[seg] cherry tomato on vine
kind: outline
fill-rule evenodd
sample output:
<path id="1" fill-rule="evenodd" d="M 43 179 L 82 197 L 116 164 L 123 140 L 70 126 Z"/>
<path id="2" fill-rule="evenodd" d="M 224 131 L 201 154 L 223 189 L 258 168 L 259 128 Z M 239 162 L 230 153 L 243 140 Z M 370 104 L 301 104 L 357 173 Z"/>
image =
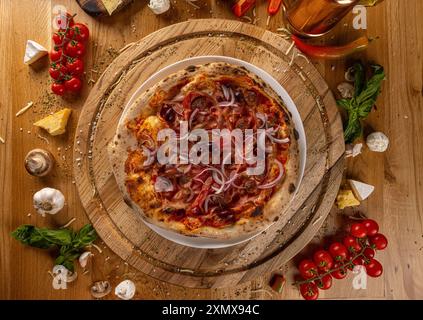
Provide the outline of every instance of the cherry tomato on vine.
<path id="1" fill-rule="evenodd" d="M 379 230 L 379 226 L 376 221 L 375 221 L 371 219 L 366 219 L 361 222 L 365 227 L 367 231 L 367 236 L 373 236 L 377 234 Z"/>
<path id="2" fill-rule="evenodd" d="M 357 241 L 357 239 L 352 236 L 346 236 L 343 241 L 343 243 L 350 253 L 357 253 L 361 250 L 361 246 Z"/>
<path id="3" fill-rule="evenodd" d="M 75 23 L 73 26 L 73 27 L 75 38 L 77 41 L 86 42 L 89 38 L 89 30 L 87 26 L 81 23 Z"/>
<path id="4" fill-rule="evenodd" d="M 69 79 L 70 80 L 65 81 L 65 88 L 71 92 L 73 92 L 75 93 L 80 91 L 82 86 L 82 83 L 80 79 L 74 76 Z"/>
<path id="5" fill-rule="evenodd" d="M 67 74 L 68 70 L 65 66 L 59 63 L 52 63 L 49 70 L 49 73 L 52 78 L 56 80 L 60 80 L 61 79 Z"/>
<path id="6" fill-rule="evenodd" d="M 343 268 L 341 263 L 335 262 L 333 266 L 334 271 L 331 272 L 331 276 L 336 279 L 342 279 L 346 277 L 347 275 L 347 271 L 344 267 Z"/>
<path id="7" fill-rule="evenodd" d="M 388 244 L 388 240 L 387 239 L 383 234 L 378 233 L 373 236 L 369 238 L 369 242 L 372 247 L 378 250 L 382 250 L 386 248 Z"/>
<path id="8" fill-rule="evenodd" d="M 346 247 L 341 243 L 337 242 L 333 242 L 329 247 L 329 252 L 335 261 L 343 261 L 347 259 L 348 255 L 348 251 Z"/>
<path id="9" fill-rule="evenodd" d="M 367 230 L 365 226 L 361 223 L 353 223 L 350 228 L 350 234 L 355 237 L 358 238 L 363 238 L 367 236 Z"/>
<path id="10" fill-rule="evenodd" d="M 85 53 L 85 47 L 83 43 L 76 41 L 73 40 L 66 44 L 65 50 L 65 54 L 71 57 L 82 57 Z"/>
<path id="11" fill-rule="evenodd" d="M 315 252 L 313 256 L 313 260 L 317 266 L 319 270 L 323 271 L 327 271 L 331 269 L 333 265 L 333 261 L 332 257 L 327 251 L 323 250 L 319 250 Z"/>
<path id="12" fill-rule="evenodd" d="M 75 75 L 81 75 L 84 71 L 84 64 L 82 60 L 78 58 L 68 58 L 66 64 L 67 69 L 68 69 L 70 74 Z"/>
<path id="13" fill-rule="evenodd" d="M 351 262 L 356 266 L 357 265 L 363 265 L 364 263 L 364 259 L 362 257 L 358 257 L 356 258 Z"/>
<path id="14" fill-rule="evenodd" d="M 302 296 L 303 296 L 305 300 L 315 300 L 318 298 L 319 292 L 318 288 L 317 288 L 316 284 L 312 283 L 305 283 L 300 285 L 300 292 Z"/>
<path id="15" fill-rule="evenodd" d="M 366 248 L 363 253 L 366 258 L 371 259 L 369 258 L 374 258 L 375 254 L 375 251 L 371 248 Z"/>
<path id="16" fill-rule="evenodd" d="M 321 279 L 315 280 L 315 283 L 319 289 L 324 290 L 325 290 L 329 289 L 332 285 L 332 278 L 330 274 L 323 276 Z"/>
<path id="17" fill-rule="evenodd" d="M 51 60 L 51 61 L 56 62 L 60 60 L 62 56 L 62 52 L 63 53 L 61 48 L 56 48 L 56 47 L 51 50 L 49 55 Z"/>
<path id="18" fill-rule="evenodd" d="M 55 45 L 59 46 L 62 45 L 64 38 L 63 36 L 56 32 L 56 33 L 53 34 L 52 39 Z"/>
<path id="19" fill-rule="evenodd" d="M 60 96 L 64 95 L 64 94 L 66 90 L 65 86 L 61 83 L 57 83 L 55 82 L 51 84 L 51 89 L 53 93 Z"/>
<path id="20" fill-rule="evenodd" d="M 309 260 L 302 260 L 299 265 L 299 268 L 298 266 L 301 276 L 305 279 L 309 279 L 315 277 L 318 273 L 316 264 L 313 261 Z"/>
<path id="21" fill-rule="evenodd" d="M 366 272 L 370 277 L 379 277 L 383 272 L 383 268 L 379 261 L 376 261 L 378 260 L 371 258 L 373 259 L 370 259 L 369 263 L 365 264 Z"/>

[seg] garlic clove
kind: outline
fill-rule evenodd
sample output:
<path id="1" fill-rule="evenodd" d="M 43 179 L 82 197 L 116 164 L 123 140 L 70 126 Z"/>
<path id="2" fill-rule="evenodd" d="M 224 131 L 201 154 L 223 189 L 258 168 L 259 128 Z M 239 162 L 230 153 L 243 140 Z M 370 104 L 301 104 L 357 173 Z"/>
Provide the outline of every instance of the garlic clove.
<path id="1" fill-rule="evenodd" d="M 154 14 L 159 15 L 169 10 L 170 8 L 170 1 L 168 0 L 150 0 L 148 7 L 152 10 Z"/>
<path id="2" fill-rule="evenodd" d="M 124 280 L 116 286 L 115 291 L 115 295 L 119 297 L 120 299 L 124 300 L 128 300 L 132 299 L 135 294 L 136 288 L 135 289 L 135 284 L 130 280 Z"/>
<path id="3" fill-rule="evenodd" d="M 47 213 L 53 215 L 58 213 L 64 206 L 65 200 L 64 195 L 58 190 L 51 188 L 43 188 L 34 194 L 33 199 L 34 208 L 36 209 L 38 213 L 44 217 Z"/>
<path id="4" fill-rule="evenodd" d="M 26 155 L 25 160 L 25 167 L 28 173 L 34 176 L 42 177 L 48 175 L 52 171 L 54 164 L 54 157 L 49 151 L 41 149 L 33 149 Z"/>
<path id="5" fill-rule="evenodd" d="M 90 291 L 92 296 L 97 299 L 103 298 L 111 292 L 111 287 L 109 282 L 107 281 L 98 281 L 92 284 Z"/>
<path id="6" fill-rule="evenodd" d="M 338 90 L 342 98 L 347 99 L 353 98 L 355 90 L 353 85 L 350 83 L 346 82 L 342 82 L 337 86 L 337 90 Z"/>
<path id="7" fill-rule="evenodd" d="M 94 255 L 89 251 L 85 251 L 87 252 L 82 253 L 79 258 L 78 260 L 81 267 L 84 268 L 85 268 L 88 262 L 88 260 Z"/>
<path id="8" fill-rule="evenodd" d="M 373 132 L 367 137 L 366 142 L 367 145 L 370 150 L 376 152 L 385 152 L 387 149 L 389 145 L 389 139 L 386 135 L 381 132 Z"/>

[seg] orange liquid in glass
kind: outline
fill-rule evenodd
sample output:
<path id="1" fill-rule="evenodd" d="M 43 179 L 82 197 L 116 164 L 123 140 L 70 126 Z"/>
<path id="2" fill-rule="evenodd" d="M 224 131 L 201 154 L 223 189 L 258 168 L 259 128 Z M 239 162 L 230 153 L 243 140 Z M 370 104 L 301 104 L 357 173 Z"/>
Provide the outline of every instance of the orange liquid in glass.
<path id="1" fill-rule="evenodd" d="M 293 5 L 288 8 L 285 8 L 285 18 L 291 31 L 299 35 L 313 37 L 323 35 L 332 29 L 360 0 L 297 0 Z"/>

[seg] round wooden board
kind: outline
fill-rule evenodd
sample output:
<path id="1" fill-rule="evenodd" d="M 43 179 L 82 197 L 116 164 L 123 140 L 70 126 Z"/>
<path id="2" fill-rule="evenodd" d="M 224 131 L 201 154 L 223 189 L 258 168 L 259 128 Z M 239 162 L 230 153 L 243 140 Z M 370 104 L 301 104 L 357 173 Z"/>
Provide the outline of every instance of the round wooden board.
<path id="1" fill-rule="evenodd" d="M 81 200 L 89 218 L 104 242 L 120 257 L 139 270 L 162 281 L 184 286 L 202 288 L 233 286 L 273 271 L 290 259 L 306 245 L 321 226 L 330 210 L 341 182 L 343 167 L 344 144 L 342 126 L 335 101 L 325 82 L 311 63 L 297 56 L 291 65 L 292 54 L 285 55 L 290 45 L 278 35 L 252 25 L 228 20 L 207 19 L 184 22 L 159 30 L 129 47 L 119 55 L 103 74 L 91 92 L 81 113 L 75 140 L 75 178 Z M 208 250 L 185 247 L 164 239 L 146 227 L 139 217 L 124 202 L 119 191 L 109 164 L 106 148 L 113 136 L 119 119 L 124 107 L 134 92 L 147 78 L 158 70 L 172 63 L 190 57 L 203 55 L 223 55 L 238 58 L 254 64 L 268 72 L 284 86 L 296 104 L 304 123 L 307 141 L 307 162 L 303 182 L 290 210 L 270 228 L 252 240 L 230 248 Z"/>

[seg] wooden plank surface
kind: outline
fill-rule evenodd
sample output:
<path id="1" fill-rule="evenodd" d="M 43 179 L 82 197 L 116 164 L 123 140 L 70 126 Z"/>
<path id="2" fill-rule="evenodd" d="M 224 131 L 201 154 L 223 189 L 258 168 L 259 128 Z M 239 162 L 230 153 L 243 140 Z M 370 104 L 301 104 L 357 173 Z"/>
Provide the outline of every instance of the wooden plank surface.
<path id="1" fill-rule="evenodd" d="M 62 4 L 72 12 L 78 12 L 78 20 L 89 25 L 93 40 L 87 55 L 87 78 L 96 80 L 121 47 L 139 39 L 164 26 L 194 18 L 233 18 L 223 1 L 198 1 L 202 8 L 197 11 L 181 0 L 174 4 L 171 12 L 160 17 L 154 16 L 146 6 L 146 1 L 137 1 L 116 15 L 96 20 L 86 15 L 73 0 L 31 0 L 13 1 L 1 0 L 0 5 L 0 71 L 0 83 L 2 90 L 0 98 L 0 135 L 7 143 L 0 145 L 0 253 L 0 298 L 43 299 L 91 298 L 88 289 L 92 281 L 108 278 L 114 284 L 123 277 L 137 281 L 137 298 L 255 298 L 299 298 L 298 290 L 288 285 L 281 295 L 253 291 L 266 285 L 268 279 L 260 278 L 244 285 L 225 289 L 199 290 L 167 285 L 131 269 L 106 248 L 102 254 L 96 254 L 88 274 L 82 276 L 66 290 L 54 291 L 51 286 L 51 279 L 47 272 L 52 266 L 51 253 L 24 247 L 9 238 L 10 231 L 24 222 L 42 226 L 61 226 L 74 216 L 78 220 L 71 226 L 80 227 L 87 221 L 76 192 L 71 171 L 72 139 L 79 112 L 90 88 L 87 84 L 81 97 L 68 100 L 56 99 L 47 94 L 49 83 L 46 67 L 29 68 L 22 63 L 26 39 L 35 40 L 48 47 L 51 30 L 51 10 L 57 4 Z M 368 10 L 368 36 L 379 37 L 361 57 L 384 65 L 388 75 L 381 98 L 367 122 L 368 127 L 385 132 L 392 139 L 388 152 L 379 155 L 365 150 L 362 155 L 348 162 L 347 175 L 375 185 L 376 191 L 369 200 L 363 203 L 360 209 L 380 222 L 382 230 L 390 240 L 389 249 L 379 255 L 386 271 L 380 279 L 369 279 L 366 290 L 353 290 L 351 283 L 352 277 L 336 283 L 322 298 L 423 299 L 423 236 L 422 181 L 423 151 L 421 133 L 423 129 L 423 20 L 423 2 L 419 0 L 396 1 L 386 0 L 380 5 Z M 59 163 L 53 177 L 41 180 L 30 177 L 25 173 L 22 162 L 26 152 L 35 147 L 43 147 L 52 151 Z M 37 217 L 32 207 L 32 193 L 47 185 L 61 189 L 66 194 L 67 204 L 64 211 L 53 218 Z M 64 106 L 73 107 L 73 112 L 68 134 L 56 139 L 48 137 L 49 144 L 37 135 L 46 135 L 32 127 L 33 121 Z M 333 90 L 343 78 L 344 66 L 348 61 L 317 63 L 320 71 Z M 332 43 L 342 43 L 355 37 L 362 32 L 351 29 L 351 17 L 347 17 L 325 41 Z M 336 232 L 342 220 L 340 213 L 334 209 L 314 242 L 319 243 L 320 239 Z M 257 7 L 258 26 L 266 27 L 266 3 L 262 1 Z M 35 101 L 35 107 L 17 119 L 14 114 L 29 101 Z M 290 264 L 279 266 L 291 282 L 296 258 Z M 268 29 L 274 30 L 282 25 L 280 16 L 271 19 Z"/>

